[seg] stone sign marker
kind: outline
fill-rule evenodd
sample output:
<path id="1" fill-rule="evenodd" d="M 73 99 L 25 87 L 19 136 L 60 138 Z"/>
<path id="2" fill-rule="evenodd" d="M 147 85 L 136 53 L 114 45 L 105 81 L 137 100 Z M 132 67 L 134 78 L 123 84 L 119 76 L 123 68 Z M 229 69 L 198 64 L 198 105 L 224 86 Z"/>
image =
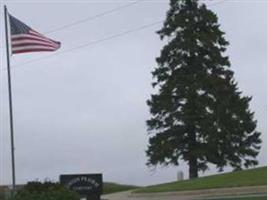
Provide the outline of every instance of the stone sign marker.
<path id="1" fill-rule="evenodd" d="M 71 190 L 72 190 L 78 193 L 81 197 L 82 198 L 86 197 L 87 199 L 88 200 L 100 200 L 100 197 L 103 192 L 103 178 L 102 174 L 73 174 L 71 175 L 60 175 L 60 183 L 64 185 Z"/>

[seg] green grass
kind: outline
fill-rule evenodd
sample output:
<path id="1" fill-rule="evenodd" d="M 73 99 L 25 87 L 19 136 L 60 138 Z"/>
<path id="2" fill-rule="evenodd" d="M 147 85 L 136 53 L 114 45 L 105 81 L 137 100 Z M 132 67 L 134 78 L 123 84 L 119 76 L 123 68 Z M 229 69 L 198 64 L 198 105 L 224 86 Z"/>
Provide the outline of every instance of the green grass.
<path id="1" fill-rule="evenodd" d="M 136 186 L 128 185 L 124 185 L 113 183 L 104 183 L 103 190 L 104 194 L 107 194 L 119 192 L 127 191 L 139 188 Z"/>
<path id="2" fill-rule="evenodd" d="M 204 177 L 192 180 L 183 181 L 164 184 L 146 187 L 137 190 L 136 193 L 146 193 L 169 192 L 179 191 L 198 190 L 204 189 L 221 188 L 238 187 L 247 186 L 256 186 L 267 185 L 267 167 L 258 168 L 254 169 L 241 171 L 237 172 L 221 174 L 222 175 L 216 175 Z"/>

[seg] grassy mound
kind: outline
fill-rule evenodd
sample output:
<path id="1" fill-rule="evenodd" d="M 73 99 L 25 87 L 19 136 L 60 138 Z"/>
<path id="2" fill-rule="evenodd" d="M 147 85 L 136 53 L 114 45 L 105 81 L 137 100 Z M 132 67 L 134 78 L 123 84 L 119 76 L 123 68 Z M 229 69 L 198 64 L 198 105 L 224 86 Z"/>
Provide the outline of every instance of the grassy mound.
<path id="1" fill-rule="evenodd" d="M 113 183 L 104 183 L 103 190 L 104 194 L 107 194 L 119 192 L 127 191 L 139 188 L 136 186 L 128 185 L 124 185 Z"/>
<path id="2" fill-rule="evenodd" d="M 267 167 L 258 168 L 254 169 L 222 174 L 220 175 L 216 175 L 204 177 L 192 180 L 183 181 L 164 184 L 146 187 L 137 190 L 136 193 L 144 193 L 167 192 L 182 191 L 208 189 L 217 188 L 239 187 L 246 186 L 256 186 L 267 185 Z"/>

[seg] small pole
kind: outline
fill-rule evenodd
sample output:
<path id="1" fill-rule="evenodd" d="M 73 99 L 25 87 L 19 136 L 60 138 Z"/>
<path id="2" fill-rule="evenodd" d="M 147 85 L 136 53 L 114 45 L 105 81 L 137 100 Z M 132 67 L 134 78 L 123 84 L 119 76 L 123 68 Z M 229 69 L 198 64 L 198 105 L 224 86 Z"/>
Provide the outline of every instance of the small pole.
<path id="1" fill-rule="evenodd" d="M 14 136 L 13 115 L 13 111 L 12 94 L 11 76 L 10 63 L 10 57 L 9 53 L 10 53 L 9 49 L 9 45 L 8 18 L 7 19 L 8 15 L 6 4 L 4 7 L 5 21 L 5 27 L 6 41 L 6 45 L 7 63 L 7 67 L 8 83 L 8 87 L 9 105 L 10 125 L 10 129 L 11 145 L 12 172 L 12 194 L 14 194 L 16 189 L 16 185 L 15 166 L 15 155 Z"/>

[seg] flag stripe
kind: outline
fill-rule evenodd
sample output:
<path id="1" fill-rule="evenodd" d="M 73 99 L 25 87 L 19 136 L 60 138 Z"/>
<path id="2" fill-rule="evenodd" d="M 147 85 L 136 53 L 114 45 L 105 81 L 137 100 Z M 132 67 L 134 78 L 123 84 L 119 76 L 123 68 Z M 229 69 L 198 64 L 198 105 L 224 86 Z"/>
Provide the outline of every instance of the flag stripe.
<path id="1" fill-rule="evenodd" d="M 22 47 L 16 47 L 12 49 L 12 52 L 30 52 L 35 51 L 33 52 L 40 51 L 54 51 L 54 48 L 50 47 L 40 46 L 26 46 Z"/>
<path id="2" fill-rule="evenodd" d="M 42 45 L 28 45 L 26 46 L 20 46 L 12 48 L 15 50 L 20 50 L 25 49 L 25 50 L 33 48 L 34 49 L 40 48 L 49 49 L 53 50 L 54 48 L 55 47 L 51 47 Z"/>
<path id="3" fill-rule="evenodd" d="M 15 54 L 25 53 L 36 52 L 48 52 L 53 51 L 55 50 L 43 49 L 31 49 L 25 50 L 26 49 L 22 50 L 12 50 L 12 53 Z"/>
<path id="4" fill-rule="evenodd" d="M 32 47 L 36 46 L 37 47 L 41 47 L 39 46 L 44 47 L 53 48 L 54 50 L 55 47 L 51 45 L 37 44 L 32 44 L 28 43 L 27 45 L 23 44 L 15 45 L 13 45 L 13 49 L 17 48 L 26 47 Z"/>
<path id="5" fill-rule="evenodd" d="M 18 41 L 12 41 L 12 46 L 16 47 L 17 46 L 22 46 L 26 44 L 29 45 L 42 45 L 54 47 L 56 48 L 58 45 L 51 43 L 39 41 L 31 40 L 20 40 Z"/>
<path id="6" fill-rule="evenodd" d="M 52 42 L 53 44 L 53 41 L 40 37 L 33 36 L 29 34 L 21 34 L 17 35 L 11 36 L 12 41 L 16 40 L 20 40 L 22 37 L 22 39 L 26 38 L 24 39 L 28 38 L 26 39 L 38 40 L 48 42 Z"/>
<path id="7" fill-rule="evenodd" d="M 37 36 L 44 37 L 45 37 L 45 36 L 33 30 L 30 30 L 29 33 L 30 34 Z"/>

